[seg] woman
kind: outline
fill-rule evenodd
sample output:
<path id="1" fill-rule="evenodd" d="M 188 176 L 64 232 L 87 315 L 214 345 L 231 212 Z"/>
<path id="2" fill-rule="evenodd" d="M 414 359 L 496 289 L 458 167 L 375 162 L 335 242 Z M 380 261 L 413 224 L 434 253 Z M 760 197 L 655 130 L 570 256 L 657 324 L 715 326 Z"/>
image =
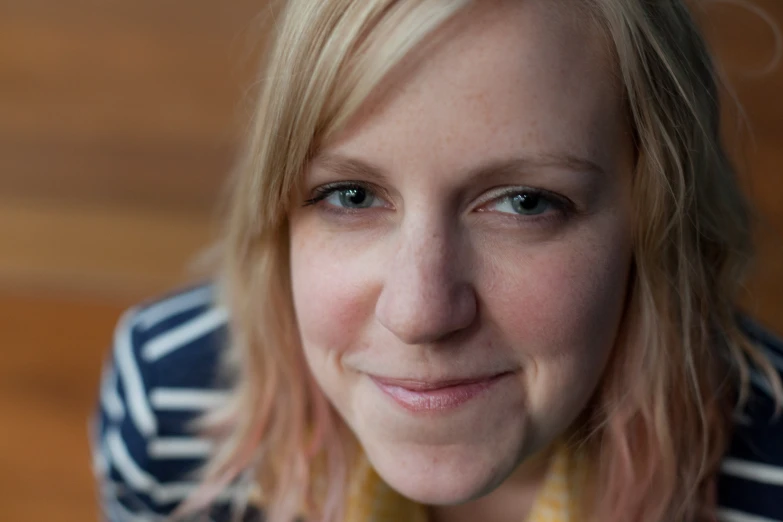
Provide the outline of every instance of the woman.
<path id="1" fill-rule="evenodd" d="M 304 520 L 563 521 L 783 520 L 783 424 L 771 415 L 781 401 L 781 346 L 735 312 L 735 298 L 749 254 L 748 216 L 733 171 L 720 144 L 715 70 L 685 2 L 613 1 L 291 0 L 279 14 L 252 131 L 236 180 L 216 282 L 128 312 L 118 327 L 113 366 L 107 369 L 95 448 L 109 520 L 173 513 L 175 518 L 208 513 L 217 521 L 262 513 L 272 522 Z M 196 430 L 190 421 L 209 408 Z"/>

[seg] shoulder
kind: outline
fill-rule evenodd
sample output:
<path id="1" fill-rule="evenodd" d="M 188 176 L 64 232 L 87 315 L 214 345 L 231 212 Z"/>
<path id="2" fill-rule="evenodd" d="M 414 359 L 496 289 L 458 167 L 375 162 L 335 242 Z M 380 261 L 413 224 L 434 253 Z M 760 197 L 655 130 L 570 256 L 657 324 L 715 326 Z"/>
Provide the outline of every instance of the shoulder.
<path id="1" fill-rule="evenodd" d="M 167 513 L 195 489 L 196 481 L 192 475 L 210 454 L 211 444 L 192 429 L 193 421 L 201 414 L 225 401 L 230 393 L 231 382 L 220 372 L 220 355 L 225 346 L 227 313 L 216 305 L 214 288 L 209 284 L 184 290 L 128 310 L 120 319 L 115 331 L 112 350 L 103 370 L 99 406 L 93 419 L 91 431 L 95 471 L 99 479 L 104 509 L 109 520 L 125 520 L 135 516 Z"/>
<path id="2" fill-rule="evenodd" d="M 216 304 L 214 288 L 210 285 L 203 285 L 169 295 L 159 300 L 128 310 L 120 319 L 115 332 L 114 343 L 114 355 L 118 370 L 124 371 L 130 379 L 135 366 L 147 385 L 157 388 L 226 388 L 228 383 L 221 379 L 217 372 L 220 353 L 225 344 L 226 334 L 227 312 Z"/>
<path id="3" fill-rule="evenodd" d="M 729 449 L 722 463 L 718 486 L 718 500 L 721 507 L 719 519 L 726 522 L 766 522 L 783 521 L 783 415 L 776 415 L 776 406 L 772 388 L 759 370 L 751 369 L 751 395 L 745 409 L 736 421 L 735 429 Z M 747 318 L 741 318 L 741 325 L 746 334 L 762 351 L 783 380 L 783 341 L 758 323 Z"/>

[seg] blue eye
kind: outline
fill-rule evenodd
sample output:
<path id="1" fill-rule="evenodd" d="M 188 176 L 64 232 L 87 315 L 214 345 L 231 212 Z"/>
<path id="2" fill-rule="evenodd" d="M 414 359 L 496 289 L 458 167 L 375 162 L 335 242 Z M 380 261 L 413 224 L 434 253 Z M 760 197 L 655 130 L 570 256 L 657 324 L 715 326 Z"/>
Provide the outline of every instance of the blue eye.
<path id="1" fill-rule="evenodd" d="M 535 215 L 543 213 L 549 208 L 549 204 L 540 194 L 532 193 L 523 193 L 515 195 L 511 198 L 511 204 L 514 211 L 520 214 Z"/>
<path id="2" fill-rule="evenodd" d="M 314 196 L 304 202 L 304 206 L 313 205 L 322 201 L 333 207 L 354 210 L 364 209 L 372 207 L 383 206 L 383 201 L 377 197 L 374 191 L 368 187 L 355 183 L 343 183 L 339 184 L 331 184 L 316 188 Z"/>
<path id="3" fill-rule="evenodd" d="M 340 205 L 346 208 L 367 208 L 371 207 L 375 199 L 374 195 L 364 188 L 359 186 L 335 190 L 326 200 L 332 199 L 336 195 Z"/>
<path id="4" fill-rule="evenodd" d="M 510 213 L 525 216 L 534 216 L 542 214 L 556 207 L 556 203 L 542 193 L 535 191 L 525 191 L 510 194 L 499 199 L 492 205 L 492 209 L 498 212 Z"/>

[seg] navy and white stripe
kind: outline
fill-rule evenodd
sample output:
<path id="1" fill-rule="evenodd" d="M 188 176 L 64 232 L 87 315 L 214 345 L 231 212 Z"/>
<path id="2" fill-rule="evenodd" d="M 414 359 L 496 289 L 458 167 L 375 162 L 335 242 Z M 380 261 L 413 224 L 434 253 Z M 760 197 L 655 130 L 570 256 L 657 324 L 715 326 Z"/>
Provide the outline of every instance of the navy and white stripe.
<path id="1" fill-rule="evenodd" d="M 199 483 L 192 475 L 212 452 L 211 442 L 190 432 L 190 423 L 201 414 L 228 400 L 229 384 L 218 373 L 218 357 L 225 335 L 227 316 L 223 309 L 215 307 L 213 291 L 210 286 L 201 286 L 131 310 L 122 316 L 116 329 L 111 357 L 105 366 L 101 382 L 99 408 L 91 422 L 91 433 L 94 471 L 99 478 L 100 502 L 105 520 L 113 522 L 164 520 L 168 513 L 195 490 Z M 244 494 L 238 488 L 230 488 L 220 496 L 224 502 L 218 504 L 210 518 L 217 521 L 229 519 L 229 501 Z M 250 512 L 247 520 L 255 519 L 259 514 Z"/>
<path id="2" fill-rule="evenodd" d="M 210 442 L 191 432 L 188 426 L 198 415 L 227 401 L 230 385 L 217 372 L 219 351 L 225 339 L 227 316 L 224 310 L 214 306 L 213 287 L 205 285 L 169 296 L 157 302 L 131 310 L 122 317 L 117 327 L 111 359 L 105 366 L 101 383 L 99 408 L 91 424 L 94 470 L 99 479 L 104 519 L 111 522 L 159 521 L 198 486 L 193 473 L 213 451 Z M 744 422 L 737 422 L 730 448 L 722 464 L 718 484 L 719 522 L 783 522 L 783 419 L 773 419 L 774 404 L 768 387 L 757 372 L 752 380 L 754 394 L 747 407 Z M 776 368 L 783 374 L 783 344 L 758 325 L 745 319 L 741 325 L 755 343 L 763 348 Z M 243 496 L 245 492 L 232 488 L 225 492 L 208 519 L 217 522 L 231 521 L 230 500 Z M 252 510 L 245 520 L 258 520 L 261 514 Z"/>
<path id="3" fill-rule="evenodd" d="M 783 522 L 783 417 L 777 417 L 775 405 L 769 386 L 759 372 L 753 371 L 751 383 L 753 393 L 744 412 L 745 422 L 736 424 L 730 448 L 721 465 L 718 486 L 718 496 L 720 507 L 718 520 L 722 522 Z M 778 372 L 783 375 L 783 342 L 758 324 L 746 318 L 742 318 L 740 324 L 745 332 L 762 350 Z"/>

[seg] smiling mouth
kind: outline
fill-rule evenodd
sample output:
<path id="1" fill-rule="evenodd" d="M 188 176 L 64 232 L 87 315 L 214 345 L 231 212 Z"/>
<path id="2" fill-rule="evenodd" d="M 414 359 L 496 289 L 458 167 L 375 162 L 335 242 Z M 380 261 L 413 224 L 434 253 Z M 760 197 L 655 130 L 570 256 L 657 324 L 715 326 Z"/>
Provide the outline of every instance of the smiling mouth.
<path id="1" fill-rule="evenodd" d="M 504 372 L 488 376 L 463 379 L 456 379 L 433 381 L 425 381 L 410 379 L 396 379 L 372 376 L 372 380 L 380 390 L 405 409 L 412 412 L 434 412 L 454 409 L 473 400 L 485 395 L 500 382 L 511 376 L 512 372 Z"/>

